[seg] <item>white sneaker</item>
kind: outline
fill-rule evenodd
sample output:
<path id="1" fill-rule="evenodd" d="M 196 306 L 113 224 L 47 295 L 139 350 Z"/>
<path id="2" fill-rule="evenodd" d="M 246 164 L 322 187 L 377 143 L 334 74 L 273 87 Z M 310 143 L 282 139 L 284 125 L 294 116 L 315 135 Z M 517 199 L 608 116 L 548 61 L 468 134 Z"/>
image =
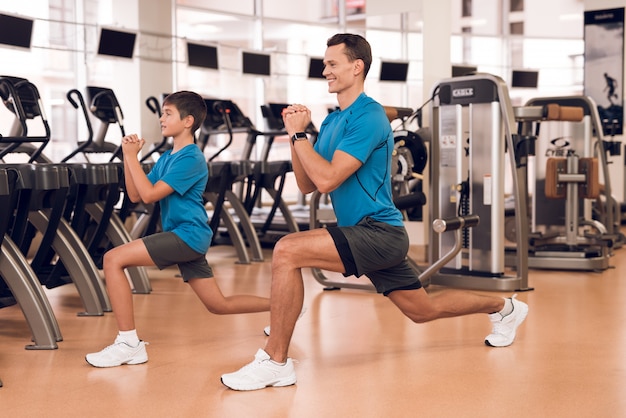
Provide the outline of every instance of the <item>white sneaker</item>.
<path id="1" fill-rule="evenodd" d="M 492 332 L 485 339 L 485 344 L 494 347 L 505 347 L 511 345 L 515 338 L 517 329 L 524 321 L 528 313 L 528 306 L 527 304 L 516 299 L 517 295 L 513 295 L 510 299 L 513 306 L 513 311 L 509 314 L 503 317 L 500 313 L 495 313 L 488 315 L 493 325 Z"/>
<path id="2" fill-rule="evenodd" d="M 296 383 L 296 376 L 292 358 L 287 358 L 286 363 L 282 365 L 278 364 L 271 360 L 269 355 L 263 349 L 259 349 L 257 352 L 253 361 L 235 372 L 222 375 L 221 382 L 226 386 L 233 390 L 248 391 L 262 389 L 268 387 L 279 387 L 292 385 Z"/>
<path id="3" fill-rule="evenodd" d="M 269 325 L 265 327 L 263 331 L 266 336 L 270 336 L 270 333 L 271 329 Z M 299 320 L 304 314 L 306 312 L 307 308 L 303 306 L 303 307 L 297 319 Z"/>
<path id="4" fill-rule="evenodd" d="M 114 367 L 126 364 L 132 365 L 146 363 L 148 360 L 147 352 L 145 347 L 148 343 L 141 340 L 136 347 L 132 347 L 125 342 L 116 338 L 115 343 L 96 353 L 87 354 L 85 358 L 88 363 L 95 367 Z"/>

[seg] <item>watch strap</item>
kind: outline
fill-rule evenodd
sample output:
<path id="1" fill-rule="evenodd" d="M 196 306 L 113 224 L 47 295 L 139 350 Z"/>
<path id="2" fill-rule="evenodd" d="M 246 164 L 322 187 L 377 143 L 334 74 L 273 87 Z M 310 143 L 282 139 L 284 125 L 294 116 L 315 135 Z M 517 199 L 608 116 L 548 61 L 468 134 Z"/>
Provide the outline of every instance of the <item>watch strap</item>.
<path id="1" fill-rule="evenodd" d="M 297 141 L 306 140 L 308 140 L 308 137 L 306 133 L 304 132 L 298 132 L 291 136 L 292 145 L 293 144 Z"/>

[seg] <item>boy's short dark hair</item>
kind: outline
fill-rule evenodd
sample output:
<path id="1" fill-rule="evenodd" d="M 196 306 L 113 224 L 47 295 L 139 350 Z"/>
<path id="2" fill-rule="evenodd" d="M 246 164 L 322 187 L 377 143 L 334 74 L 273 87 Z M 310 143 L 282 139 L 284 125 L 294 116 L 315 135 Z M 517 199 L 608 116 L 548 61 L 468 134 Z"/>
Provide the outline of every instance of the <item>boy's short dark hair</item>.
<path id="1" fill-rule="evenodd" d="M 370 45 L 366 39 L 360 35 L 347 33 L 337 33 L 327 40 L 327 47 L 343 44 L 345 45 L 345 52 L 351 62 L 360 59 L 364 62 L 364 79 L 367 75 L 372 64 L 372 54 Z"/>
<path id="2" fill-rule="evenodd" d="M 194 92 L 188 91 L 180 91 L 167 95 L 163 101 L 163 105 L 167 104 L 176 107 L 180 115 L 181 119 L 189 115 L 191 115 L 194 119 L 194 123 L 192 127 L 192 133 L 199 129 L 207 114 L 207 109 L 205 101 L 201 96 Z"/>

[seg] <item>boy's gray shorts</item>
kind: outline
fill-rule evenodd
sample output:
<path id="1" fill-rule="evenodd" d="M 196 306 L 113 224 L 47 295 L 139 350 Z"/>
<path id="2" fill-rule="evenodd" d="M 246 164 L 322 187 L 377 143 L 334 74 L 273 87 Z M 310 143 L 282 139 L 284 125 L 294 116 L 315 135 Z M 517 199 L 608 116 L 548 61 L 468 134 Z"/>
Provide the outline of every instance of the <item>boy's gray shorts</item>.
<path id="1" fill-rule="evenodd" d="M 142 238 L 150 256 L 157 267 L 161 270 L 172 265 L 177 265 L 185 282 L 194 278 L 209 278 L 213 277 L 213 271 L 206 259 L 206 255 L 197 252 L 190 247 L 180 238 L 174 232 L 161 232 Z"/>

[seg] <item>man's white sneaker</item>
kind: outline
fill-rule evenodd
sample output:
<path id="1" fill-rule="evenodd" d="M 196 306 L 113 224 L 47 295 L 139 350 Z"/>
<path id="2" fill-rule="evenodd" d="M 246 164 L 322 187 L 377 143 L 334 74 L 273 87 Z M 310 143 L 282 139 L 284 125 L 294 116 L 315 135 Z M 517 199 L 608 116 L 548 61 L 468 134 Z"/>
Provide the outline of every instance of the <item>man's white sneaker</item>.
<path id="1" fill-rule="evenodd" d="M 269 325 L 265 327 L 263 331 L 266 336 L 270 336 L 270 333 L 271 329 Z M 303 316 L 307 309 L 304 305 L 298 317 L 298 320 Z"/>
<path id="2" fill-rule="evenodd" d="M 235 372 L 222 375 L 221 382 L 232 390 L 247 391 L 262 389 L 268 387 L 279 387 L 292 385 L 296 383 L 296 375 L 292 359 L 287 358 L 286 363 L 281 365 L 271 360 L 269 355 L 263 349 L 259 349 L 257 352 L 253 361 Z"/>
<path id="3" fill-rule="evenodd" d="M 85 358 L 88 363 L 95 367 L 113 367 L 125 364 L 133 365 L 147 362 L 148 360 L 147 352 L 145 347 L 148 343 L 141 340 L 136 347 L 132 347 L 125 342 L 116 338 L 115 343 L 96 353 L 87 354 Z"/>
<path id="4" fill-rule="evenodd" d="M 503 317 L 500 313 L 495 313 L 488 315 L 493 325 L 492 332 L 485 339 L 485 344 L 494 347 L 505 347 L 511 345 L 515 338 L 517 329 L 524 321 L 528 313 L 528 305 L 525 303 L 517 300 L 514 294 L 510 299 L 513 306 L 513 311 L 509 314 Z"/>

